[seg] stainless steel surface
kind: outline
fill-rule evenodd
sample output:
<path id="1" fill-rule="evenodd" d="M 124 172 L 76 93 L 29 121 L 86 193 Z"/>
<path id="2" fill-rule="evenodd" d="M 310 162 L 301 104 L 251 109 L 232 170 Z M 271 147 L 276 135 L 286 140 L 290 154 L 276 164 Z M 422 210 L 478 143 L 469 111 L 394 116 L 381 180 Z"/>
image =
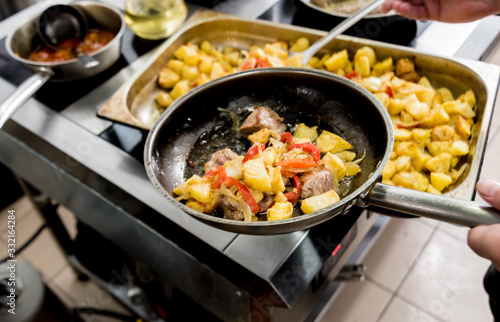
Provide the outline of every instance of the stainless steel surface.
<path id="1" fill-rule="evenodd" d="M 380 184 L 376 184 L 370 192 L 367 198 L 367 204 L 382 208 L 385 208 L 406 214 L 410 214 L 422 217 L 429 218 L 454 224 L 467 227 L 475 227 L 481 225 L 490 225 L 500 223 L 500 211 L 492 207 L 487 207 L 475 202 L 434 195 L 422 192 L 413 191 L 392 186 Z"/>
<path id="2" fill-rule="evenodd" d="M 48 70 L 42 70 L 34 74 L 24 82 L 12 93 L 10 97 L 3 102 L 0 106 L 0 128 L 2 128 L 5 123 L 18 108 L 30 97 L 49 80 L 53 73 L 50 69 Z"/>
<path id="3" fill-rule="evenodd" d="M 338 282 L 360 282 L 365 280 L 366 278 L 365 274 L 366 270 L 366 266 L 362 264 L 355 264 L 351 265 L 346 265 L 342 268 L 337 276 L 336 275 L 335 281 Z"/>
<path id="4" fill-rule="evenodd" d="M 336 37 L 341 34 L 357 22 L 362 19 L 371 12 L 385 2 L 385 0 L 374 0 L 362 8 L 351 15 L 336 26 L 326 35 L 320 39 L 316 41 L 307 49 L 300 53 L 302 56 L 302 64 L 306 65 L 313 56 L 321 49 Z"/>

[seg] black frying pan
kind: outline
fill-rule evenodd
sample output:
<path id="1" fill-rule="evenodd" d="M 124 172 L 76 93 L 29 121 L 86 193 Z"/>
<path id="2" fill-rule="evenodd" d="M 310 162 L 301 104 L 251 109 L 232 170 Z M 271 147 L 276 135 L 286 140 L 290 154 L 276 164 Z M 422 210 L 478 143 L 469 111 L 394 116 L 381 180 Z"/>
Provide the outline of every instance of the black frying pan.
<path id="1" fill-rule="evenodd" d="M 391 119 L 384 107 L 374 96 L 361 86 L 347 79 L 330 73 L 300 68 L 271 68 L 251 70 L 226 76 L 196 88 L 175 101 L 163 114 L 148 135 L 144 154 L 146 171 L 153 185 L 172 203 L 183 211 L 208 224 L 232 232 L 252 234 L 280 234 L 308 228 L 325 221 L 339 214 L 346 214 L 352 205 L 369 206 L 431 218 L 471 227 L 483 224 L 500 223 L 500 213 L 492 208 L 482 207 L 476 203 L 380 184 L 381 173 L 387 162 L 392 151 L 394 137 Z M 231 130 L 232 121 L 230 115 L 218 108 L 228 109 L 244 119 L 246 110 L 256 105 L 261 105 L 269 107 L 285 118 L 285 123 L 290 127 L 302 122 L 310 126 L 317 125 L 319 129 L 328 130 L 341 136 L 353 145 L 356 155 L 365 157 L 359 165 L 362 171 L 349 181 L 343 181 L 339 188 L 340 202 L 316 212 L 278 221 L 243 222 L 221 218 L 192 210 L 171 197 L 172 190 L 195 172 L 202 176 L 204 163 L 215 150 L 230 147 L 241 155 L 247 151 L 246 138 L 237 138 L 237 130 Z"/>

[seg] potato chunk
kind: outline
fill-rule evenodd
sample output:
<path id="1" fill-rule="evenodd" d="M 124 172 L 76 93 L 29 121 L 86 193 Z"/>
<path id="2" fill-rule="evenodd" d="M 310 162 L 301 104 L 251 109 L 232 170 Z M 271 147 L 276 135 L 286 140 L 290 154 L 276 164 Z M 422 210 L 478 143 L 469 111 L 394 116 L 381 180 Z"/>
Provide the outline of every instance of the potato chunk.
<path id="1" fill-rule="evenodd" d="M 334 72 L 345 67 L 348 60 L 348 55 L 347 50 L 342 50 L 342 51 L 335 53 L 325 61 L 324 62 L 325 67 L 330 71 Z"/>
<path id="2" fill-rule="evenodd" d="M 427 103 L 421 102 L 411 102 L 413 103 L 409 103 L 406 107 L 406 111 L 416 120 L 422 120 L 427 117 L 430 111 L 430 109 Z"/>
<path id="3" fill-rule="evenodd" d="M 451 164 L 452 155 L 449 153 L 442 153 L 428 160 L 425 165 L 425 168 L 432 172 L 446 173 L 449 171 Z"/>
<path id="4" fill-rule="evenodd" d="M 243 164 L 243 176 L 245 184 L 254 189 L 267 192 L 267 191 L 271 191 L 271 179 L 268 174 L 262 158 L 258 158 L 251 160 L 249 160 Z"/>
<path id="5" fill-rule="evenodd" d="M 308 138 L 311 142 L 315 142 L 318 137 L 317 128 L 317 126 L 309 127 L 303 123 L 300 123 L 296 128 L 293 134 L 294 137 L 301 138 Z"/>
<path id="6" fill-rule="evenodd" d="M 323 131 L 316 141 L 316 144 L 320 152 L 327 153 L 325 152 L 335 153 L 352 148 L 352 145 L 337 135 L 327 131 Z"/>
<path id="7" fill-rule="evenodd" d="M 311 197 L 306 199 L 302 201 L 301 206 L 301 210 L 306 214 L 314 212 L 329 206 L 339 201 L 340 199 L 337 193 L 332 190 L 330 190 L 320 195 Z"/>
<path id="8" fill-rule="evenodd" d="M 289 50 L 293 52 L 301 52 L 308 48 L 309 48 L 310 44 L 309 39 L 305 37 L 299 37 L 290 48 Z"/>
<path id="9" fill-rule="evenodd" d="M 287 202 L 275 202 L 273 206 L 267 210 L 267 220 L 270 221 L 292 218 L 293 212 L 293 205 L 289 202 L 285 201 Z"/>
<path id="10" fill-rule="evenodd" d="M 169 89 L 173 87 L 180 80 L 180 76 L 175 72 L 169 68 L 163 68 L 160 72 L 159 74 L 158 83 L 162 88 Z"/>
<path id="11" fill-rule="evenodd" d="M 442 173 L 435 172 L 431 172 L 430 177 L 431 182 L 432 186 L 438 190 L 440 192 L 442 191 L 448 186 L 452 183 L 452 179 L 449 175 Z"/>

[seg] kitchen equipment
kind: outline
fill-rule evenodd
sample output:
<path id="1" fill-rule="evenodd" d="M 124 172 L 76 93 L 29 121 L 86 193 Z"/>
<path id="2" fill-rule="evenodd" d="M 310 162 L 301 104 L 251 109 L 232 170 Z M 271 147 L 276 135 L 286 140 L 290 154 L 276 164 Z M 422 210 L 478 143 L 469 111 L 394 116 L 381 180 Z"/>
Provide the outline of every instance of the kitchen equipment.
<path id="1" fill-rule="evenodd" d="M 336 37 L 345 31 L 352 26 L 357 22 L 362 19 L 368 14 L 385 2 L 385 0 L 374 0 L 354 13 L 335 27 L 326 35 L 320 39 L 316 41 L 307 49 L 300 53 L 302 56 L 302 64 L 305 66 L 314 55 L 327 44 Z"/>
<path id="2" fill-rule="evenodd" d="M 120 11 L 110 6 L 94 2 L 81 2 L 75 5 L 86 15 L 90 27 L 101 29 L 110 32 L 114 35 L 113 40 L 99 50 L 92 52 L 89 56 L 98 61 L 98 65 L 92 64 L 85 66 L 77 58 L 60 62 L 38 62 L 27 59 L 30 52 L 42 43 L 40 39 L 36 34 L 36 25 L 40 15 L 32 18 L 7 35 L 6 46 L 9 55 L 35 72 L 35 73 L 22 84 L 18 88 L 0 107 L 0 128 L 24 101 L 30 97 L 49 80 L 63 82 L 85 78 L 95 75 L 105 70 L 116 62 L 120 56 L 120 39 L 124 31 L 125 27 Z"/>
<path id="3" fill-rule="evenodd" d="M 39 19 L 36 22 L 37 33 L 45 45 L 54 50 L 65 49 L 59 47 L 62 41 L 70 39 L 78 38 L 83 42 L 88 32 L 88 25 L 87 20 L 83 12 L 76 7 L 68 5 L 55 5 L 48 8 L 41 14 Z M 75 49 L 77 57 L 85 68 L 90 68 L 98 65 L 99 61 L 81 52 L 77 48 Z"/>
<path id="4" fill-rule="evenodd" d="M 36 22 L 36 26 L 38 34 L 46 45 L 55 50 L 58 50 L 58 45 L 61 41 L 72 38 L 79 38 L 83 41 L 88 30 L 87 21 L 85 15 L 76 7 L 68 5 L 54 5 L 44 10 Z"/>
<path id="5" fill-rule="evenodd" d="M 340 214 L 346 214 L 353 205 L 365 207 L 371 205 L 393 211 L 435 219 L 455 224 L 472 227 L 483 224 L 500 223 L 500 211 L 490 207 L 483 207 L 473 202 L 456 199 L 380 184 L 381 174 L 392 152 L 394 137 L 394 131 L 390 117 L 383 105 L 368 91 L 358 84 L 339 76 L 315 70 L 296 68 L 268 68 L 233 74 L 203 85 L 182 96 L 169 107 L 149 133 L 146 143 L 144 161 L 148 176 L 155 187 L 171 202 L 185 212 L 208 224 L 234 232 L 252 234 L 269 234 L 286 233 L 311 227 Z M 285 118 L 285 124 L 297 124 L 303 122 L 311 126 L 316 125 L 339 135 L 352 144 L 357 155 L 365 156 L 359 165 L 362 170 L 348 182 L 339 186 L 340 201 L 319 211 L 283 220 L 247 222 L 224 219 L 194 211 L 176 200 L 171 194 L 174 188 L 187 179 L 189 168 L 188 161 L 196 161 L 198 168 L 194 172 L 203 175 L 203 162 L 198 158 L 189 158 L 194 146 L 197 154 L 209 154 L 226 147 L 234 147 L 233 136 L 210 136 L 211 129 L 231 123 L 219 108 L 230 110 L 238 115 L 242 109 L 257 105 L 269 107 Z M 204 145 L 197 140 L 201 135 L 208 144 Z"/>
<path id="6" fill-rule="evenodd" d="M 126 0 L 125 5 L 125 21 L 128 27 L 138 36 L 142 38 L 154 40 L 165 38 L 170 36 L 179 29 L 184 22 L 187 16 L 187 9 L 184 0 Z"/>
<path id="7" fill-rule="evenodd" d="M 312 10 L 326 14 L 332 17 L 332 18 L 336 17 L 345 18 L 349 17 L 355 12 L 364 6 L 368 5 L 369 1 L 363 0 L 349 0 L 333 1 L 325 6 L 321 6 L 315 3 L 311 0 L 296 0 L 300 2 L 302 10 L 304 5 L 307 9 Z M 380 10 L 368 13 L 367 18 L 376 18 L 392 16 L 394 13 L 384 13 Z M 374 10 L 382 4 L 380 3 L 379 5 L 373 8 Z"/>

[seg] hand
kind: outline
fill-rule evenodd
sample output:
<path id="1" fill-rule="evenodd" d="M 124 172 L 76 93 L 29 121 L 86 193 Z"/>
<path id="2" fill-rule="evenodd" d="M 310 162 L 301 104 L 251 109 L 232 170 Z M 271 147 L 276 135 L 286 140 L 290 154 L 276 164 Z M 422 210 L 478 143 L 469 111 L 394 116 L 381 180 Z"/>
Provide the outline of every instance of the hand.
<path id="1" fill-rule="evenodd" d="M 486 0 L 482 1 L 476 0 L 387 0 L 383 5 L 382 10 L 386 12 L 393 10 L 406 18 L 418 20 L 433 20 L 452 23 L 461 22 L 467 22 L 474 21 L 492 14 L 500 13 L 500 0 Z"/>
<path id="2" fill-rule="evenodd" d="M 470 230 L 468 236 L 468 244 L 473 251 L 480 256 L 490 260 L 496 268 L 500 270 L 500 224 L 494 224 L 496 225 L 484 226 L 479 226 Z M 481 180 L 476 187 L 480 196 L 494 207 L 500 210 L 500 183 L 492 180 Z"/>

